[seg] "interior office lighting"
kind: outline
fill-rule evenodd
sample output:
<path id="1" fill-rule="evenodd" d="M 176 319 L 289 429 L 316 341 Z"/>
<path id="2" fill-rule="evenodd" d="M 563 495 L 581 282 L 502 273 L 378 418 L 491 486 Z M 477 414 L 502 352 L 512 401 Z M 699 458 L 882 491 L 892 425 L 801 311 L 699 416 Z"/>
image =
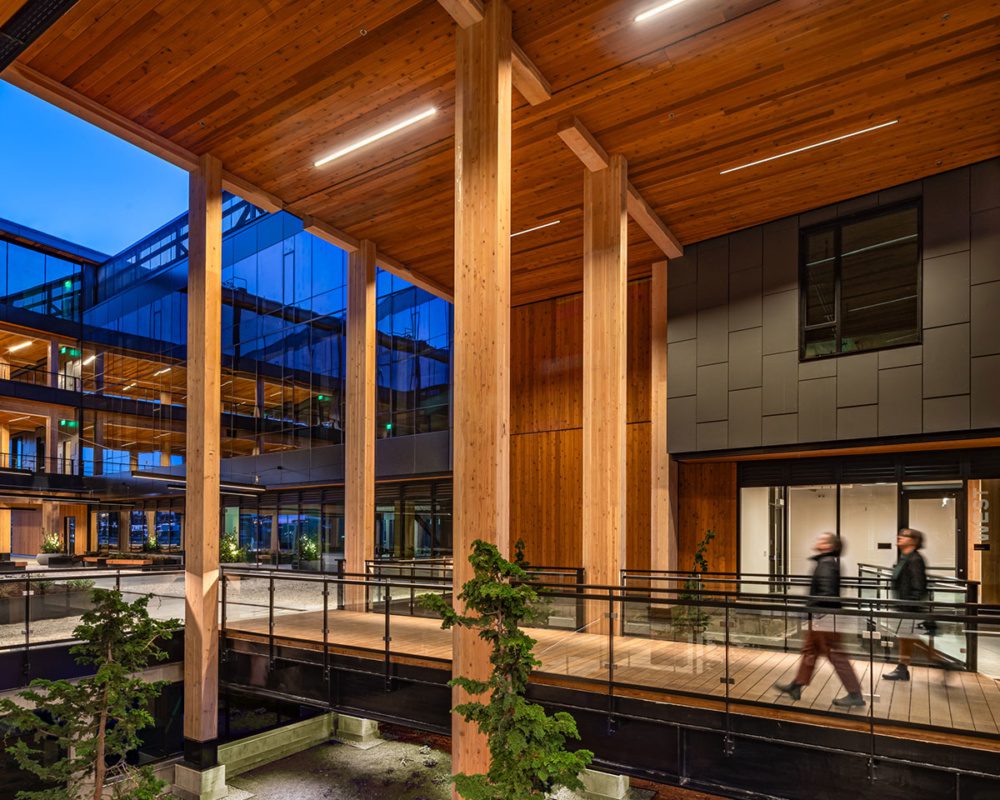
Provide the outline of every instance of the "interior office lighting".
<path id="1" fill-rule="evenodd" d="M 136 386 L 136 383 L 132 383 L 127 385 L 122 390 L 127 392 Z"/>
<path id="2" fill-rule="evenodd" d="M 9 423 L 14 423 L 27 420 L 30 419 L 30 415 L 23 415 L 25 416 L 21 416 L 14 419 L 9 420 Z"/>
<path id="3" fill-rule="evenodd" d="M 668 0 L 668 2 L 664 2 L 637 15 L 633 20 L 637 23 L 642 22 L 667 10 L 684 2 L 684 0 Z"/>
<path id="4" fill-rule="evenodd" d="M 17 352 L 26 348 L 33 344 L 33 340 L 28 340 L 15 345 L 8 348 L 8 352 L 12 353 Z"/>
<path id="5" fill-rule="evenodd" d="M 380 140 L 436 114 L 437 108 L 431 107 L 415 115 L 342 148 L 320 159 L 314 163 L 314 167 L 320 167 L 359 149 Z"/>
<path id="6" fill-rule="evenodd" d="M 720 171 L 720 175 L 726 174 L 765 163 L 820 147 L 888 127 L 896 124 L 900 121 L 896 119 L 829 139 L 811 144 L 772 156 Z"/>
<path id="7" fill-rule="evenodd" d="M 546 223 L 522 230 L 515 233 L 511 234 L 511 238 L 512 238 L 556 225 L 560 224 L 561 220 L 557 220 Z"/>
<path id="8" fill-rule="evenodd" d="M 96 354 L 92 354 L 86 358 L 83 362 L 83 366 L 88 366 L 96 360 Z"/>
<path id="9" fill-rule="evenodd" d="M 172 367 L 168 367 L 161 369 L 153 373 L 154 376 L 159 376 L 167 373 L 171 371 Z"/>

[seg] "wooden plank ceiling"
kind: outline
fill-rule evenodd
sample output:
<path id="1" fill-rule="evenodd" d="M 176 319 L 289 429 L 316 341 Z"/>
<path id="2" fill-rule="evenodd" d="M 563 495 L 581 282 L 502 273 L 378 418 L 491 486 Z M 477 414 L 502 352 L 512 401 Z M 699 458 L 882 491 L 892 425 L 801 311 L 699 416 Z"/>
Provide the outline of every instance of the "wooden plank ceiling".
<path id="1" fill-rule="evenodd" d="M 631 181 L 682 243 L 690 243 L 1000 154 L 1000 7 L 984 0 L 689 0 L 642 24 L 632 19 L 656 0 L 512 0 L 516 41 L 553 86 L 553 99 L 533 107 L 515 95 L 513 231 L 559 219 L 560 224 L 514 239 L 512 273 L 515 304 L 580 290 L 582 270 L 582 165 L 556 135 L 558 123 L 575 114 L 608 152 L 626 156 Z M 196 154 L 215 153 L 229 172 L 278 197 L 288 209 L 375 242 L 381 252 L 444 287 L 452 286 L 455 23 L 436 0 L 298 0 L 292 3 L 269 0 L 81 0 L 25 53 L 6 76 L 25 66 Z M 437 116 L 322 168 L 312 166 L 316 158 L 432 105 Z M 894 119 L 899 125 L 724 176 L 720 170 Z M 633 223 L 629 233 L 631 274 L 643 275 L 662 254 Z"/>

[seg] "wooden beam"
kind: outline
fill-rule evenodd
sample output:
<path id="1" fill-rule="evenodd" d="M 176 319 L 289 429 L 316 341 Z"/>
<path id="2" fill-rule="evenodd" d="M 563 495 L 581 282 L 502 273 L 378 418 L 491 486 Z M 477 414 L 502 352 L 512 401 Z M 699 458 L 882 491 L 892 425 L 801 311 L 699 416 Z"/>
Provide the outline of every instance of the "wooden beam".
<path id="1" fill-rule="evenodd" d="M 359 239 L 323 221 L 307 215 L 301 217 L 305 231 L 350 253 L 357 251 L 359 247 Z"/>
<path id="2" fill-rule="evenodd" d="M 25 0 L 0 0 L 0 27 L 6 24 L 20 9 L 25 4 Z M 9 547 L 7 551 L 0 551 L 1 552 L 9 552 Z"/>
<path id="3" fill-rule="evenodd" d="M 626 388 L 627 316 L 627 214 L 626 203 L 627 165 L 623 156 L 613 155 L 608 169 L 584 173 L 583 342 L 583 429 L 582 562 L 589 584 L 618 585 L 621 567 L 625 565 L 626 515 L 626 432 L 627 398 Z M 608 631 L 607 603 L 590 601 L 584 609 L 590 632 Z"/>
<path id="4" fill-rule="evenodd" d="M 348 266 L 345 458 L 345 548 L 346 568 L 348 572 L 361 573 L 365 572 L 365 562 L 374 558 L 375 432 L 375 391 L 376 371 L 375 320 L 376 310 L 376 257 L 374 243 L 363 239 L 356 250 L 349 255 Z M 349 587 L 345 597 L 349 608 L 363 611 L 364 587 Z"/>
<path id="5" fill-rule="evenodd" d="M 482 22 L 460 29 L 457 36 L 455 166 L 455 266 L 453 434 L 454 494 L 454 584 L 459 588 L 473 575 L 468 557 L 475 538 L 494 543 L 504 555 L 509 551 L 510 265 L 512 68 L 511 11 L 502 0 L 489 0 Z M 469 774 L 486 772 L 489 756 L 486 740 L 473 723 L 452 715 L 452 770 Z M 474 631 L 456 627 L 453 640 L 453 674 L 486 680 L 490 670 L 489 648 Z M 456 704 L 467 699 L 457 687 L 452 695 Z"/>
<path id="6" fill-rule="evenodd" d="M 410 269 L 389 255 L 379 253 L 377 260 L 377 265 L 416 286 L 432 294 L 449 302 L 453 302 L 454 293 L 445 286 Z"/>
<path id="7" fill-rule="evenodd" d="M 665 224 L 643 198 L 635 187 L 630 182 L 627 190 L 628 212 L 631 217 L 668 258 L 680 258 L 683 254 L 683 247 Z"/>
<path id="8" fill-rule="evenodd" d="M 551 99 L 552 95 L 551 86 L 542 73 L 519 46 L 512 40 L 512 55 L 513 85 L 530 105 L 538 105 Z M 439 0 L 440 4 L 463 30 L 479 22 L 484 18 L 484 6 L 481 0 Z"/>
<path id="9" fill-rule="evenodd" d="M 565 120 L 559 124 L 557 134 L 564 142 L 577 156 L 589 170 L 594 171 L 605 169 L 609 166 L 610 162 L 608 154 L 581 122 L 575 116 Z"/>
<path id="10" fill-rule="evenodd" d="M 629 182 L 627 188 L 627 206 L 629 215 L 661 250 L 669 258 L 677 258 L 683 255 L 683 247 L 665 224 L 643 198 L 639 191 Z M 557 128 L 557 134 L 578 157 L 588 170 L 595 171 L 607 168 L 610 162 L 607 152 L 575 115 L 560 122 Z"/>
<path id="11" fill-rule="evenodd" d="M 198 745 L 215 742 L 217 735 L 218 665 L 218 612 L 220 485 L 221 281 L 222 221 L 222 165 L 217 159 L 207 154 L 200 159 L 199 168 L 191 173 L 189 210 L 188 329 L 187 383 L 185 533 L 184 738 Z"/>
<path id="12" fill-rule="evenodd" d="M 481 0 L 439 0 L 440 5 L 448 12 L 460 27 L 464 29 L 482 21 L 484 14 L 484 9 Z"/>
<path id="13" fill-rule="evenodd" d="M 513 84 L 530 105 L 535 106 L 550 100 L 552 96 L 551 86 L 540 70 L 515 41 L 512 43 L 513 57 L 512 63 L 513 71 Z"/>
<path id="14" fill-rule="evenodd" d="M 668 451 L 667 380 L 668 347 L 667 342 L 668 308 L 668 262 L 664 261 L 652 265 L 650 346 L 651 480 L 650 537 L 651 570 L 676 570 L 677 554 L 677 468 Z"/>

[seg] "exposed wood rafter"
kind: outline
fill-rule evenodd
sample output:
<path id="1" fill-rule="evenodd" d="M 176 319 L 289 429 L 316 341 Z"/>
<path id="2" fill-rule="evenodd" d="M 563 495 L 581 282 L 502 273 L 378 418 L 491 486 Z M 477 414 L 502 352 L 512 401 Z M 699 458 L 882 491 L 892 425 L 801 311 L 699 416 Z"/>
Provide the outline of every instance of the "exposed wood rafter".
<path id="1" fill-rule="evenodd" d="M 538 105 L 550 99 L 552 95 L 551 86 L 542 73 L 518 45 L 512 42 L 512 63 L 513 85 L 531 105 Z M 439 0 L 440 5 L 444 8 L 460 27 L 464 29 L 483 20 L 484 16 L 484 7 L 481 0 Z"/>
<path id="2" fill-rule="evenodd" d="M 668 258 L 677 258 L 683 255 L 683 247 L 668 227 L 644 199 L 634 185 L 629 182 L 627 186 L 627 207 L 629 215 Z M 610 159 L 606 151 L 584 125 L 575 117 L 569 117 L 558 124 L 557 135 L 581 161 L 588 170 L 595 171 L 608 168 Z"/>
<path id="3" fill-rule="evenodd" d="M 2 72 L 2 79 L 182 169 L 193 171 L 199 168 L 199 156 L 162 136 L 23 64 L 15 63 Z M 225 170 L 222 181 L 224 189 L 239 196 L 270 213 L 286 209 L 286 203 L 280 198 Z M 437 282 L 423 278 L 391 257 L 377 251 L 379 266 L 439 297 L 451 301 L 452 293 Z M 306 231 L 336 245 L 350 253 L 358 249 L 358 238 L 326 222 L 305 216 L 303 220 Z"/>

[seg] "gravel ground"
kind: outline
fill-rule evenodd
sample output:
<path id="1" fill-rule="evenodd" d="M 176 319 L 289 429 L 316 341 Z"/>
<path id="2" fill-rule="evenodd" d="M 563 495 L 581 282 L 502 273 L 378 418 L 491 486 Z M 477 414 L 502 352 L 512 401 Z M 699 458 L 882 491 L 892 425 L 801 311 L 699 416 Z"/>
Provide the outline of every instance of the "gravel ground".
<path id="1" fill-rule="evenodd" d="M 451 800 L 450 757 L 446 751 L 448 738 L 383 725 L 384 743 L 367 750 L 334 743 L 319 746 L 231 779 L 229 786 L 246 792 L 257 800 Z M 646 784 L 629 792 L 628 800 L 709 800 L 708 796 Z M 575 800 L 575 794 L 562 790 L 556 796 L 556 800 Z"/>

